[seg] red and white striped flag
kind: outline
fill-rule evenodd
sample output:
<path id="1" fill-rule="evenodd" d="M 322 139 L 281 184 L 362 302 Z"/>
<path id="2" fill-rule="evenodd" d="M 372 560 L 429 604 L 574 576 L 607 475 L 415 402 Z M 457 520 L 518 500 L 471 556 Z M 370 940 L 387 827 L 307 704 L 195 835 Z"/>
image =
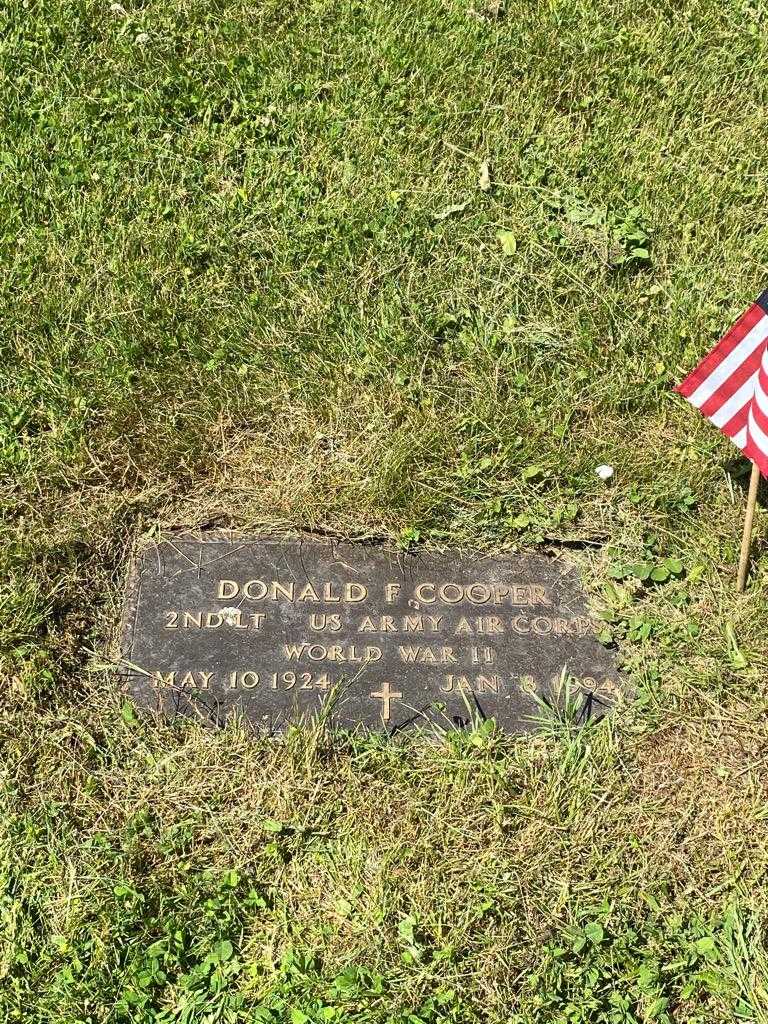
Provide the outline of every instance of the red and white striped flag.
<path id="1" fill-rule="evenodd" d="M 768 476 L 768 289 L 749 308 L 703 360 L 675 390 L 681 394 L 735 443 L 758 468 L 764 476 Z"/>

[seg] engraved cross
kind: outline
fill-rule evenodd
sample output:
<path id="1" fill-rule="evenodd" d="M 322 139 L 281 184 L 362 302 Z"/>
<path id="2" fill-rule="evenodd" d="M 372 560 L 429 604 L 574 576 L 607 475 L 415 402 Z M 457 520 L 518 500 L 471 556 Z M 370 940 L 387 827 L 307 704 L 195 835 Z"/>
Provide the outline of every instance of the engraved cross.
<path id="1" fill-rule="evenodd" d="M 384 722 L 388 722 L 391 716 L 390 711 L 390 704 L 391 700 L 402 698 L 402 692 L 390 690 L 391 685 L 389 681 L 384 681 L 381 685 L 381 690 L 370 694 L 370 698 L 377 698 L 382 700 L 382 718 Z"/>

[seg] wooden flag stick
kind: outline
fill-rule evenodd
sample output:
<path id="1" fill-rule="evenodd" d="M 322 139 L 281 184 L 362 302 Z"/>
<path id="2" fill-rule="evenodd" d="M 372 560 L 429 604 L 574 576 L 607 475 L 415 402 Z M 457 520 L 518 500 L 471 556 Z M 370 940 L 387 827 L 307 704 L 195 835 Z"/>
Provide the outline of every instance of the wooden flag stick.
<path id="1" fill-rule="evenodd" d="M 751 537 L 760 475 L 760 471 L 757 465 L 753 462 L 751 472 L 745 516 L 738 571 L 737 584 L 737 593 L 743 593 L 745 589 L 749 558 Z"/>

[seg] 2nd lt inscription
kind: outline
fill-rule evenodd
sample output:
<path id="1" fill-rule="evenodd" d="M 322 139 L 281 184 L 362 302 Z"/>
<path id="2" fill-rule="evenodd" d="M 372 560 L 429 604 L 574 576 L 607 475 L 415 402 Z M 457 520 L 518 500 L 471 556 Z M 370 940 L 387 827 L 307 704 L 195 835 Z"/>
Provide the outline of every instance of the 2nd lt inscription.
<path id="1" fill-rule="evenodd" d="M 445 616 L 421 615 L 409 615 L 397 617 L 389 615 L 366 615 L 345 626 L 339 614 L 313 614 L 308 617 L 307 626 L 314 632 L 336 633 L 346 629 L 365 634 L 447 634 L 459 637 L 492 636 L 510 632 L 520 635 L 545 636 L 549 634 L 561 635 L 586 636 L 594 633 L 594 627 L 588 618 L 581 616 L 570 618 L 541 615 L 519 614 L 509 618 L 498 616 L 461 616 L 456 622 L 448 622 Z M 252 613 L 245 615 L 241 609 L 227 608 L 215 610 L 168 609 L 164 613 L 163 628 L 170 630 L 210 630 L 229 629 L 260 631 L 268 620 L 268 613 Z"/>

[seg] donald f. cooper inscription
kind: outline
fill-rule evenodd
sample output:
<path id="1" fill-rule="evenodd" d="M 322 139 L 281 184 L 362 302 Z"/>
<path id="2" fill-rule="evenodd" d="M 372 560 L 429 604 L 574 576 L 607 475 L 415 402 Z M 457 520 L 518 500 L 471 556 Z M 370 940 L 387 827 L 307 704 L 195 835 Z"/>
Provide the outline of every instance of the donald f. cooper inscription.
<path id="1" fill-rule="evenodd" d="M 417 726 L 465 727 L 472 719 L 493 718 L 508 732 L 529 731 L 537 708 L 535 695 L 549 697 L 565 670 L 583 693 L 584 715 L 600 714 L 614 702 L 622 684 L 611 655 L 597 642 L 575 569 L 556 561 L 535 555 L 495 557 L 455 552 L 402 552 L 391 548 L 327 541 L 269 538 L 222 533 L 177 534 L 141 548 L 130 573 L 123 619 L 123 670 L 126 687 L 138 702 L 166 713 L 183 713 L 221 724 L 235 708 L 266 732 L 278 732 L 291 722 L 327 711 L 335 726 L 396 730 Z"/>

